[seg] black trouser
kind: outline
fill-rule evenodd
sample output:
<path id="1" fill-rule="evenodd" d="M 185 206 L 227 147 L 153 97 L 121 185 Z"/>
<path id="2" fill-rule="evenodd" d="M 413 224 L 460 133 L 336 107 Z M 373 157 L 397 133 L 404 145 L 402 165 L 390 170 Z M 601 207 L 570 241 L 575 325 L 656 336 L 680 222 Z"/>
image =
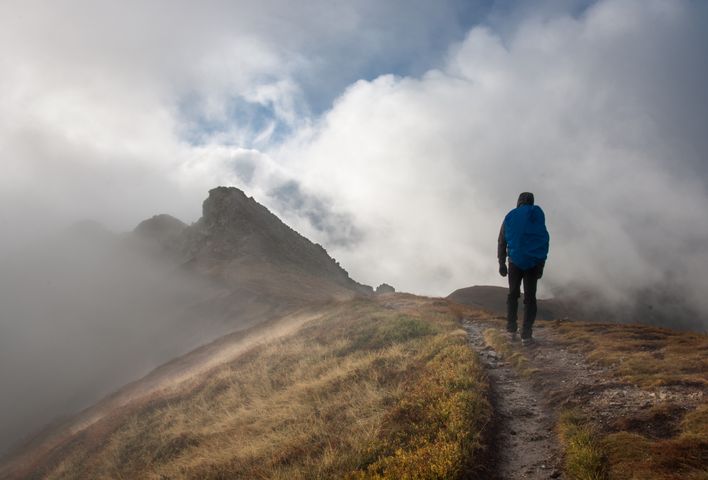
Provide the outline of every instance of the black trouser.
<path id="1" fill-rule="evenodd" d="M 539 270 L 540 266 L 538 265 L 526 270 L 521 269 L 513 263 L 509 262 L 508 274 L 509 284 L 509 292 L 507 300 L 507 330 L 510 332 L 517 332 L 517 324 L 518 300 L 520 296 L 520 291 L 522 280 L 524 291 L 524 319 L 521 336 L 523 338 L 531 338 L 533 325 L 536 315 L 537 310 L 536 299 L 536 293 Z"/>

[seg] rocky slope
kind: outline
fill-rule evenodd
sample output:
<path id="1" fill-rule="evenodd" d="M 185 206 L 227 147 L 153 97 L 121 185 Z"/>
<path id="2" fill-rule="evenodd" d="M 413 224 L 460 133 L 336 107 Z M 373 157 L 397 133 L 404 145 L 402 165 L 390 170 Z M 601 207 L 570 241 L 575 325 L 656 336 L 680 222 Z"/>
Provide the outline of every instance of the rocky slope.
<path id="1" fill-rule="evenodd" d="M 203 205 L 203 216 L 190 227 L 167 215 L 159 215 L 141 223 L 135 230 L 136 235 L 151 242 L 184 268 L 209 277 L 227 289 L 255 294 L 262 298 L 265 293 L 270 297 L 269 303 L 283 302 L 291 304 L 349 298 L 355 295 L 367 295 L 373 293 L 372 289 L 351 279 L 346 271 L 319 244 L 315 244 L 289 227 L 262 205 L 235 187 L 218 187 L 211 190 Z"/>

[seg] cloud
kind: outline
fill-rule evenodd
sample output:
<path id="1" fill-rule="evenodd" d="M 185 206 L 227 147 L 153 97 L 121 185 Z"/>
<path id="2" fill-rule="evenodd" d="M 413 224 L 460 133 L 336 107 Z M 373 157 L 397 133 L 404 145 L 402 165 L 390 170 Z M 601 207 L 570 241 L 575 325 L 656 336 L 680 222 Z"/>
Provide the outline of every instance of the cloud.
<path id="1" fill-rule="evenodd" d="M 316 235 L 324 237 L 323 243 L 335 247 L 345 247 L 349 249 L 357 248 L 363 238 L 362 232 L 354 225 L 350 216 L 333 211 L 326 200 L 309 193 L 304 192 L 300 184 L 293 180 L 288 180 L 278 185 L 268 192 L 270 198 L 274 200 L 275 205 L 282 215 L 291 219 L 300 217 L 310 225 L 316 231 Z"/>
<path id="2" fill-rule="evenodd" d="M 422 70 L 435 62 L 451 40 L 463 37 L 468 22 L 489 7 L 456 0 L 432 3 L 424 1 L 309 2 L 298 6 L 279 0 L 258 2 L 211 0 L 197 4 L 185 1 L 125 2 L 119 4 L 78 0 L 51 4 L 31 0 L 3 2 L 0 8 L 0 55 L 3 59 L 0 80 L 0 148 L 4 169 L 0 184 L 0 222 L 21 230 L 38 231 L 23 219 L 34 217 L 57 225 L 83 217 L 100 218 L 117 230 L 128 228 L 156 211 L 166 211 L 190 221 L 196 219 L 204 193 L 215 184 L 242 184 L 229 165 L 246 150 L 265 150 L 295 131 L 308 127 L 313 117 L 328 107 L 345 86 L 363 76 L 370 78 L 392 70 L 408 73 Z"/>
<path id="3" fill-rule="evenodd" d="M 356 277 L 373 284 L 386 280 L 405 290 L 441 295 L 471 283 L 504 284 L 496 273 L 495 242 L 502 216 L 513 206 L 519 191 L 532 190 L 546 212 L 552 239 L 545 294 L 569 285 L 601 292 L 605 299 L 620 304 L 659 286 L 707 313 L 708 306 L 701 293 L 708 288 L 708 281 L 698 273 L 708 268 L 708 225 L 699 220 L 708 204 L 705 157 L 708 147 L 700 126 L 708 123 L 708 97 L 703 86 L 708 80 L 706 34 L 700 26 L 706 19 L 706 7 L 690 2 L 603 1 L 575 17 L 567 14 L 523 20 L 506 38 L 483 26 L 472 28 L 466 39 L 450 50 L 446 64 L 419 77 L 383 76 L 351 85 L 319 123 L 272 154 L 293 168 L 305 187 L 335 199 L 338 208 L 351 212 L 365 239 L 353 249 L 334 250 Z"/>

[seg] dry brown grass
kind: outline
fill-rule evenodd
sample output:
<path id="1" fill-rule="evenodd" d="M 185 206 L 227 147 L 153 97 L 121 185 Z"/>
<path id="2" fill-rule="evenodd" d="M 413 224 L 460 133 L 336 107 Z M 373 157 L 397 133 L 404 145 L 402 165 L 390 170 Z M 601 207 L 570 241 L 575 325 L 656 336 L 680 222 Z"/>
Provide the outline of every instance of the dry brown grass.
<path id="1" fill-rule="evenodd" d="M 589 361 L 606 368 L 609 381 L 636 386 L 651 391 L 663 388 L 672 388 L 675 393 L 674 400 L 654 407 L 644 412 L 637 412 L 616 423 L 610 431 L 603 431 L 586 415 L 584 419 L 570 414 L 560 420 L 560 429 L 565 438 L 567 464 L 572 478 L 584 479 L 607 478 L 622 480 L 640 479 L 653 480 L 708 480 L 708 405 L 704 400 L 697 407 L 680 403 L 681 394 L 704 394 L 708 383 L 708 335 L 636 325 L 565 323 L 552 327 L 569 348 L 583 352 Z M 667 429 L 674 420 L 671 416 L 679 416 L 676 427 L 664 438 L 638 431 L 636 427 L 649 431 L 653 428 Z"/>
<path id="2" fill-rule="evenodd" d="M 607 452 L 611 478 L 619 480 L 628 480 L 637 478 L 663 480 L 708 480 L 708 405 L 704 405 L 683 417 L 680 434 L 668 439 L 652 439 L 636 433 L 624 431 L 609 434 L 603 440 L 603 446 Z"/>
<path id="3" fill-rule="evenodd" d="M 473 470 L 482 445 L 482 432 L 491 415 L 485 377 L 452 313 L 429 302 L 407 314 L 364 299 L 331 307 L 324 317 L 306 324 L 295 334 L 257 345 L 233 361 L 216 368 L 179 393 L 133 405 L 101 421 L 66 444 L 37 473 L 45 472 L 48 479 L 165 479 L 178 478 L 207 479 L 246 478 L 250 479 L 359 478 L 457 478 Z"/>
<path id="4" fill-rule="evenodd" d="M 559 325 L 551 324 L 554 329 L 567 343 L 569 347 L 583 351 L 587 356 L 588 360 L 609 367 L 612 374 L 619 380 L 645 387 L 653 387 L 667 385 L 694 384 L 708 386 L 708 335 L 637 325 L 598 324 L 588 323 L 563 323 Z"/>

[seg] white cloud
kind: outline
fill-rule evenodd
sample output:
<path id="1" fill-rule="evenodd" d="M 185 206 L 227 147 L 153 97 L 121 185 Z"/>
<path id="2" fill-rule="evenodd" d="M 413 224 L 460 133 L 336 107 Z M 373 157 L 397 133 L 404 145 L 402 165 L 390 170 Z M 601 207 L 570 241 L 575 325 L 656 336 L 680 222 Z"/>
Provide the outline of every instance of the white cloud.
<path id="1" fill-rule="evenodd" d="M 315 1 L 297 5 L 281 0 L 257 2 L 212 0 L 196 3 L 187 1 L 119 2 L 73 0 L 57 2 L 26 0 L 3 2 L 0 6 L 0 145 L 4 174 L 0 179 L 0 221 L 17 227 L 27 215 L 18 213 L 16 196 L 26 196 L 25 206 L 36 216 L 61 221 L 85 217 L 102 217 L 115 228 L 125 229 L 158 209 L 193 219 L 205 191 L 213 183 L 234 183 L 234 174 L 222 160 L 224 145 L 233 147 L 230 155 L 238 156 L 241 148 L 263 148 L 282 137 L 289 129 L 306 127 L 313 107 L 326 106 L 342 87 L 364 72 L 368 75 L 388 65 L 407 65 L 416 60 L 424 63 L 443 47 L 431 47 L 432 39 L 449 39 L 462 32 L 456 18 L 458 0 L 451 0 L 432 6 L 429 2 Z M 408 14 L 392 17 L 405 3 Z M 392 41 L 405 35 L 407 42 Z M 215 155 L 203 154 L 212 147 Z M 208 163 L 194 168 L 197 161 Z"/>
<path id="2" fill-rule="evenodd" d="M 599 289 L 610 299 L 619 300 L 655 285 L 672 288 L 705 310 L 708 306 L 701 296 L 708 283 L 698 272 L 708 268 L 708 225 L 699 220 L 708 204 L 705 176 L 705 140 L 694 130 L 695 122 L 707 123 L 706 94 L 697 78 L 707 79 L 705 34 L 694 27 L 707 12 L 691 3 L 673 2 L 606 1 L 592 7 L 580 19 L 562 15 L 543 20 L 529 19 L 506 39 L 483 27 L 471 29 L 465 41 L 451 50 L 447 64 L 417 79 L 385 76 L 351 85 L 317 127 L 272 154 L 297 170 L 295 174 L 310 189 L 334 199 L 337 207 L 352 213 L 367 236 L 355 249 L 335 251 L 357 278 L 374 283 L 386 281 L 409 291 L 442 294 L 471 283 L 504 284 L 496 272 L 495 241 L 503 214 L 514 206 L 519 191 L 532 190 L 547 213 L 552 242 L 545 286 L 561 287 L 576 282 Z"/>

